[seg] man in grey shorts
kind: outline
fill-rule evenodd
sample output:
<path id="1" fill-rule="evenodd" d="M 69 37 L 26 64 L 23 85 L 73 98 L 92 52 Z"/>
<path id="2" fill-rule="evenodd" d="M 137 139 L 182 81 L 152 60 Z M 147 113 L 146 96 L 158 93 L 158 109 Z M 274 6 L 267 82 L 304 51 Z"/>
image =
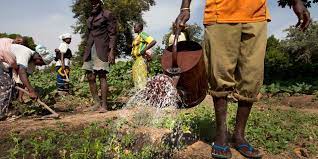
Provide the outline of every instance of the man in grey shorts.
<path id="1" fill-rule="evenodd" d="M 86 72 L 88 78 L 90 90 L 93 97 L 95 103 L 93 109 L 94 111 L 97 110 L 101 113 L 106 112 L 108 108 L 107 104 L 107 100 L 108 88 L 106 74 L 108 73 L 110 64 L 114 64 L 115 60 L 114 50 L 116 45 L 117 23 L 116 19 L 113 14 L 109 11 L 102 8 L 102 4 L 103 4 L 101 0 L 91 0 L 92 10 L 91 14 L 87 21 L 88 29 L 87 45 L 86 46 L 83 59 L 84 61 L 83 68 Z M 96 80 L 96 76 L 99 76 L 100 81 L 101 93 L 101 101 L 98 95 Z"/>

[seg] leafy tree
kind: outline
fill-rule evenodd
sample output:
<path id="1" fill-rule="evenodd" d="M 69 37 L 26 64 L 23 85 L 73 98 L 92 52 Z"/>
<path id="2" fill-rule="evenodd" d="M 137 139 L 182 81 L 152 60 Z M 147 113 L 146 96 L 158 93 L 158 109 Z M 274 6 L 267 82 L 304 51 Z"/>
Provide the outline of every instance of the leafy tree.
<path id="1" fill-rule="evenodd" d="M 33 50 L 35 49 L 36 45 L 34 42 L 33 38 L 31 37 L 26 36 L 22 36 L 19 34 L 14 34 L 0 33 L 0 38 L 9 38 L 14 39 L 18 36 L 20 36 L 24 38 L 25 42 L 25 46 L 28 47 Z"/>
<path id="2" fill-rule="evenodd" d="M 159 46 L 158 46 L 153 49 L 153 53 L 155 56 L 159 56 L 162 55 L 162 54 L 164 50 Z"/>
<path id="3" fill-rule="evenodd" d="M 273 35 L 272 35 L 268 38 L 267 42 L 267 46 L 266 50 L 268 51 L 269 49 L 276 48 L 274 49 L 279 48 L 281 47 L 280 44 L 280 40 L 278 39 Z"/>
<path id="4" fill-rule="evenodd" d="M 267 51 L 265 61 L 265 83 L 270 83 L 274 81 L 281 80 L 291 80 L 291 79 L 299 81 L 313 82 L 312 77 L 313 74 L 317 74 L 318 66 L 318 22 L 313 22 L 309 28 L 306 32 L 302 32 L 293 26 L 292 26 L 285 30 L 287 33 L 287 37 L 283 40 L 279 40 L 272 36 L 268 38 Z"/>
<path id="5" fill-rule="evenodd" d="M 268 67 L 272 67 L 277 69 L 277 67 L 281 68 L 285 68 L 288 67 L 289 63 L 289 57 L 287 53 L 283 51 L 280 40 L 274 37 L 276 36 L 273 35 L 268 38 L 267 45 L 266 54 L 265 63 L 267 66 Z"/>
<path id="6" fill-rule="evenodd" d="M 278 2 L 279 6 L 283 7 L 283 8 L 287 6 L 291 6 L 292 4 L 292 0 L 278 0 Z M 306 7 L 311 7 L 312 2 L 313 3 L 317 3 L 318 1 L 318 0 L 302 0 L 304 3 Z"/>
<path id="7" fill-rule="evenodd" d="M 143 12 L 148 11 L 151 6 L 155 5 L 155 0 L 104 0 L 103 8 L 107 9 L 113 12 L 113 14 L 117 17 L 118 23 L 118 39 L 117 46 L 119 54 L 130 54 L 131 50 L 130 46 L 133 40 L 132 31 L 133 23 L 137 22 L 141 22 L 145 23 L 142 17 Z M 91 11 L 90 0 L 75 0 L 72 6 L 72 12 L 74 13 L 74 17 L 77 21 L 74 27 L 74 32 L 82 34 L 82 42 L 79 48 L 80 55 L 84 52 L 84 50 L 86 39 L 85 39 L 87 32 L 87 26 L 86 21 L 89 16 Z"/>
<path id="8" fill-rule="evenodd" d="M 199 25 L 195 23 L 196 24 L 188 24 L 186 27 L 185 31 L 187 35 L 189 40 L 194 41 L 200 43 L 202 42 L 203 36 L 203 30 Z M 169 38 L 172 34 L 173 31 L 173 27 L 170 27 L 169 32 L 170 33 L 165 34 L 163 38 L 162 44 L 166 45 L 164 46 L 167 47 L 168 47 L 169 43 Z"/>
<path id="9" fill-rule="evenodd" d="M 282 79 L 285 75 L 284 73 L 287 71 L 290 64 L 289 63 L 289 57 L 287 53 L 283 51 L 282 47 L 281 46 L 281 41 L 273 36 L 270 36 L 267 41 L 267 46 L 265 60 L 265 81 L 263 82 L 267 83 L 267 84 L 272 82 L 272 80 L 277 79 Z"/>
<path id="10" fill-rule="evenodd" d="M 318 64 L 318 56 L 317 58 L 318 52 L 318 22 L 316 21 L 311 24 L 311 25 L 306 32 L 302 32 L 300 31 L 296 28 L 292 26 L 285 30 L 286 33 L 287 31 L 287 36 L 285 40 L 282 41 L 282 46 L 284 50 L 285 51 L 290 55 L 294 63 L 304 64 L 305 63 L 314 64 Z"/>

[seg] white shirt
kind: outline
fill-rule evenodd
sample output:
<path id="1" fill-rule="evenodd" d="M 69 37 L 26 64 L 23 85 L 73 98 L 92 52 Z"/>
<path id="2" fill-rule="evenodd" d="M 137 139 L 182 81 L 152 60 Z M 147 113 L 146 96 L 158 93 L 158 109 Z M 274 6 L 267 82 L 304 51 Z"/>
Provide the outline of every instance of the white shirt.
<path id="1" fill-rule="evenodd" d="M 16 44 L 12 44 L 11 47 L 11 52 L 15 55 L 17 63 L 17 64 L 26 68 L 30 67 L 29 66 L 29 61 L 30 61 L 32 56 L 33 56 L 35 52 L 32 50 L 22 45 Z"/>
<path id="2" fill-rule="evenodd" d="M 61 54 L 65 54 L 69 48 L 69 45 L 67 43 L 63 42 L 62 42 L 59 47 L 59 49 L 61 53 Z M 66 58 L 64 58 L 64 62 L 65 66 L 70 66 L 70 59 Z M 59 60 L 56 62 L 56 66 L 62 66 L 62 64 L 61 60 Z"/>
<path id="3" fill-rule="evenodd" d="M 12 44 L 11 47 L 11 52 L 15 55 L 17 63 L 17 65 L 21 66 L 26 68 L 28 73 L 32 73 L 33 69 L 35 68 L 35 65 L 31 62 L 30 64 L 30 61 L 35 52 L 32 50 L 22 45 L 14 44 Z M 16 83 L 22 83 L 18 75 L 16 74 L 14 74 L 13 77 Z"/>

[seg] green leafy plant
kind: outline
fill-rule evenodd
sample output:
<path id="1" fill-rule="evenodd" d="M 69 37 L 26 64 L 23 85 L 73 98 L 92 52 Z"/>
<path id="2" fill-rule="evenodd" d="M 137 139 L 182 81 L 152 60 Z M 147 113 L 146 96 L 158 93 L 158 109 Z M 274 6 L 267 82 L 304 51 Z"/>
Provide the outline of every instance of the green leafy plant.
<path id="1" fill-rule="evenodd" d="M 151 158 L 161 156 L 164 151 L 152 146 L 147 140 L 144 140 L 134 133 L 121 131 L 111 126 L 107 128 L 107 125 L 116 125 L 111 122 L 107 122 L 103 124 L 93 124 L 87 127 L 82 130 L 78 130 L 67 133 L 50 129 L 32 133 L 32 135 L 26 138 L 20 138 L 14 135 L 11 138 L 15 146 L 10 151 L 11 158 L 50 158 L 70 158 L 74 159 L 81 158 L 128 158 L 134 159 L 145 158 Z"/>

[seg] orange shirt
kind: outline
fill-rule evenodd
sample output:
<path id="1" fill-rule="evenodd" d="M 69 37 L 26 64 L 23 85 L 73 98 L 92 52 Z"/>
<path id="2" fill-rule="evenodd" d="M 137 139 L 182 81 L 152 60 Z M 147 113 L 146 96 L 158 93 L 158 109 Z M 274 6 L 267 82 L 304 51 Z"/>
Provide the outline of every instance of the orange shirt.
<path id="1" fill-rule="evenodd" d="M 219 23 L 241 23 L 258 22 L 263 21 L 270 20 L 270 17 L 269 12 L 267 6 L 267 0 L 206 0 L 206 4 L 204 18 L 204 24 Z"/>

